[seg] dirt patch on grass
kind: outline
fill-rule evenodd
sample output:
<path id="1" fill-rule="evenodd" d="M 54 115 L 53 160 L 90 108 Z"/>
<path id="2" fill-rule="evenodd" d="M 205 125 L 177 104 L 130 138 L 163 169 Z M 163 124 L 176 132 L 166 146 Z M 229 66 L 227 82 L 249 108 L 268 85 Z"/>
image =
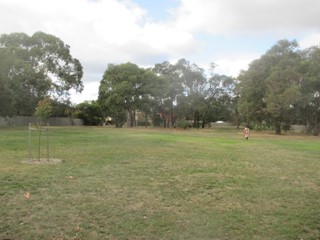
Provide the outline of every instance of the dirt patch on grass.
<path id="1" fill-rule="evenodd" d="M 53 158 L 48 158 L 50 159 L 44 158 L 37 159 L 39 158 L 35 159 L 30 159 L 24 160 L 21 162 L 28 164 L 58 164 L 62 162 L 62 160 L 61 159 Z"/>

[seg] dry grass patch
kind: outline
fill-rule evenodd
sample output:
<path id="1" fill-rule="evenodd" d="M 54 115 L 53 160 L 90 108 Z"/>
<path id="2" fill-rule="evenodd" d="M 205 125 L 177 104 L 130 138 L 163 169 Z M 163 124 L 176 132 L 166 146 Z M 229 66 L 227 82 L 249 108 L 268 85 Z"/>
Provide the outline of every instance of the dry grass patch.
<path id="1" fill-rule="evenodd" d="M 50 159 L 45 158 L 41 158 L 39 159 L 31 159 L 23 160 L 22 163 L 31 164 L 58 164 L 62 162 L 62 160 L 61 159 L 53 158 L 48 158 Z"/>

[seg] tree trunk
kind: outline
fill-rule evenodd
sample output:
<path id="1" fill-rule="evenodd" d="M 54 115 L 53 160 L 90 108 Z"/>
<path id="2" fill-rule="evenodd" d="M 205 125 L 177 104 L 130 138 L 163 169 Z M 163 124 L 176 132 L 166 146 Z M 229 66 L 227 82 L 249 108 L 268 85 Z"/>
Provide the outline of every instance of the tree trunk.
<path id="1" fill-rule="evenodd" d="M 145 114 L 145 128 L 147 128 L 148 124 L 148 114 Z"/>
<path id="2" fill-rule="evenodd" d="M 200 126 L 199 114 L 196 110 L 194 113 L 194 117 L 193 128 L 199 128 Z"/>
<path id="3" fill-rule="evenodd" d="M 318 113 L 316 113 L 315 116 L 315 123 L 313 131 L 313 135 L 316 136 L 320 135 L 319 134 L 318 119 Z"/>
<path id="4" fill-rule="evenodd" d="M 174 125 L 174 114 L 172 109 L 171 116 L 171 127 L 175 126 Z"/>
<path id="5" fill-rule="evenodd" d="M 281 126 L 280 122 L 277 121 L 275 124 L 275 133 L 281 135 Z"/>
<path id="6" fill-rule="evenodd" d="M 311 125 L 312 125 L 310 122 L 309 118 L 307 118 L 306 123 L 306 131 L 309 135 L 312 131 L 312 129 Z"/>
<path id="7" fill-rule="evenodd" d="M 129 110 L 128 110 L 127 125 L 127 127 L 134 127 L 136 126 L 135 121 L 135 111 Z"/>
<path id="8" fill-rule="evenodd" d="M 137 126 L 136 121 L 136 111 L 133 111 L 132 114 L 132 127 L 136 127 Z"/>

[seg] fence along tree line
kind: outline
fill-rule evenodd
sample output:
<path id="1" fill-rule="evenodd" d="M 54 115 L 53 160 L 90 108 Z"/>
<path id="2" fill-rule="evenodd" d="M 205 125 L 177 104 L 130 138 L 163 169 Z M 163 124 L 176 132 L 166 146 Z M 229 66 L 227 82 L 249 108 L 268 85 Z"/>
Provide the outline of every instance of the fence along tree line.
<path id="1" fill-rule="evenodd" d="M 291 124 L 306 124 L 308 131 L 316 135 L 319 133 L 318 127 L 320 102 L 320 48 L 316 47 L 300 50 L 296 41 L 280 40 L 258 59 L 254 60 L 246 71 L 242 71 L 237 78 L 214 73 L 215 64 L 207 71 L 194 64 L 182 58 L 175 65 L 168 62 L 160 63 L 149 69 L 143 69 L 132 63 L 118 64 L 120 65 L 109 64 L 100 83 L 98 100 L 93 102 L 102 115 L 101 119 L 106 116 L 112 116 L 118 127 L 123 126 L 129 114 L 129 126 L 135 126 L 135 114 L 138 110 L 147 119 L 151 117 L 154 123 L 161 123 L 165 126 L 172 126 L 184 120 L 193 120 L 193 127 L 203 127 L 206 123 L 219 120 L 232 121 L 238 124 L 242 121 L 254 127 L 273 127 L 278 134 L 285 127 Z M 0 111 L 0 116 L 21 115 L 32 115 L 38 102 L 48 96 L 58 103 L 68 99 L 68 91 L 73 88 L 80 92 L 84 89 L 81 79 L 83 74 L 82 67 L 79 61 L 70 55 L 69 47 L 56 37 L 38 31 L 30 37 L 23 33 L 3 34 L 0 38 L 0 98 L 1 102 Z"/>

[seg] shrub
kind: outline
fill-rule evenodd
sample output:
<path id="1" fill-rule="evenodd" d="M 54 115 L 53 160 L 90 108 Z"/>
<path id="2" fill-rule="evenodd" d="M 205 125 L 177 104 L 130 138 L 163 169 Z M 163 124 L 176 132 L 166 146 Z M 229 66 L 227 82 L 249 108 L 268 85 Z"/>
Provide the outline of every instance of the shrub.
<path id="1" fill-rule="evenodd" d="M 181 120 L 177 120 L 176 125 L 176 127 L 184 129 L 187 129 L 189 125 L 187 121 L 184 119 L 179 119 Z"/>

